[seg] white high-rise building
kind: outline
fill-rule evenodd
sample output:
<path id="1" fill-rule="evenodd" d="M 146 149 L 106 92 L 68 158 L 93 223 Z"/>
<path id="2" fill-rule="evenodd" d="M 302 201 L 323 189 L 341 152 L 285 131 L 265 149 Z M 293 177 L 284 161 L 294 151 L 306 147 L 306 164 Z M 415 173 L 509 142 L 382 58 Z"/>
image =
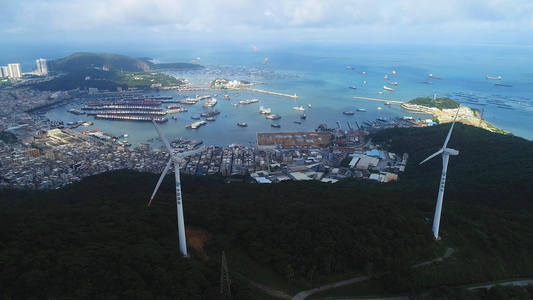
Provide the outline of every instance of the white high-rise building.
<path id="1" fill-rule="evenodd" d="M 22 77 L 22 73 L 21 71 L 20 64 L 18 63 L 14 63 L 12 64 L 8 64 L 7 69 L 8 67 L 8 77 L 15 79 L 18 79 Z"/>
<path id="2" fill-rule="evenodd" d="M 0 69 L 0 78 L 9 77 L 8 74 L 8 70 L 7 66 L 1 66 Z"/>
<path id="3" fill-rule="evenodd" d="M 39 58 L 41 59 L 36 60 L 36 67 L 37 65 L 36 71 L 36 75 L 47 75 L 48 73 L 47 60 L 45 59 Z"/>

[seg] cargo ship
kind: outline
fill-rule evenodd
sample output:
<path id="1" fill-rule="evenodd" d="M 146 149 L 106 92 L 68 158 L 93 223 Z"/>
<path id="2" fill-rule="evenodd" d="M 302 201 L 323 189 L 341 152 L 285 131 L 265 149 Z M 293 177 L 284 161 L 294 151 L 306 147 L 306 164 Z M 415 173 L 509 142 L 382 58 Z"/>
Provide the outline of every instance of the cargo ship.
<path id="1" fill-rule="evenodd" d="M 131 121 L 153 121 L 162 123 L 167 121 L 169 120 L 165 117 L 158 116 L 142 115 L 127 115 L 107 114 L 103 114 L 99 115 L 95 115 L 95 118 L 102 119 L 116 120 Z"/>

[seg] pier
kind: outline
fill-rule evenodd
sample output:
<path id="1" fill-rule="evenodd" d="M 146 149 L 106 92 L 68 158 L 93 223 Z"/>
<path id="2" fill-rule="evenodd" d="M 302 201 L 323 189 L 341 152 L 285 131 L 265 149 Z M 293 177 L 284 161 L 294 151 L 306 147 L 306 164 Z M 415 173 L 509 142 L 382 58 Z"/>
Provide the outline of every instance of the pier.
<path id="1" fill-rule="evenodd" d="M 390 100 L 386 100 L 373 98 L 359 97 L 352 97 L 355 99 L 364 100 L 373 101 L 382 102 L 390 104 L 399 105 L 406 104 L 406 102 Z"/>
<path id="2" fill-rule="evenodd" d="M 299 98 L 296 94 L 292 95 L 282 93 L 266 91 L 265 90 L 253 89 L 247 89 L 250 91 L 261 93 L 263 93 L 280 96 L 292 98 L 296 99 Z"/>

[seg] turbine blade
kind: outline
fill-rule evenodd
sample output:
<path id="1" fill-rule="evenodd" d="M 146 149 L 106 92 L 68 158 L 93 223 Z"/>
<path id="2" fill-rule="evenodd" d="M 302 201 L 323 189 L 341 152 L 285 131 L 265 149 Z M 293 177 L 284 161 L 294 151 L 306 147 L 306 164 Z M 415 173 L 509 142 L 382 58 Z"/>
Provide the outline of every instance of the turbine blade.
<path id="1" fill-rule="evenodd" d="M 447 144 L 451 136 L 452 131 L 458 115 L 460 108 L 460 106 L 457 110 L 455 117 L 448 134 L 446 138 L 442 148 L 443 148 L 443 149 L 447 147 Z"/>
<path id="2" fill-rule="evenodd" d="M 150 199 L 148 206 L 152 203 L 153 199 L 155 196 L 158 190 L 161 183 L 169 169 L 172 163 L 172 159 L 169 159 L 169 160 L 166 166 L 165 167 L 164 171 L 162 173 L 158 182 Z"/>
<path id="3" fill-rule="evenodd" d="M 169 142 L 168 141 L 164 135 L 161 131 L 159 127 L 153 119 L 152 120 L 153 125 L 154 123 L 155 128 L 159 135 L 165 147 L 171 156 L 172 156 L 172 149 Z"/>
<path id="4" fill-rule="evenodd" d="M 442 153 L 443 153 L 443 149 L 440 149 L 440 150 L 431 155 L 420 163 L 419 165 L 420 165 L 431 159 L 436 156 Z"/>
<path id="5" fill-rule="evenodd" d="M 203 152 L 207 150 L 207 147 L 203 146 L 202 147 L 198 149 L 185 152 L 181 153 L 178 154 L 179 157 L 182 158 L 194 155 L 198 153 Z"/>

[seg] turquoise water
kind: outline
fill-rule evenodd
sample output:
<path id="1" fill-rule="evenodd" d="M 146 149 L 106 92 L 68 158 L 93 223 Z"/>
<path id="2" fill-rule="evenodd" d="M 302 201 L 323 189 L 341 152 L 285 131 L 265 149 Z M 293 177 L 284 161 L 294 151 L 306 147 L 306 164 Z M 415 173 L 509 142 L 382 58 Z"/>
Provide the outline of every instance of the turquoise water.
<path id="1" fill-rule="evenodd" d="M 185 129 L 185 125 L 191 122 L 190 116 L 198 114 L 205 109 L 200 104 L 185 106 L 190 112 L 177 114 L 178 119 L 160 125 L 169 139 L 180 137 L 203 140 L 206 145 L 254 144 L 256 132 L 312 131 L 323 123 L 335 128 L 337 120 L 344 129 L 349 121 L 353 127 L 356 121 L 374 120 L 379 117 L 411 116 L 416 119 L 425 119 L 431 116 L 409 113 L 396 106 L 386 106 L 382 103 L 353 99 L 354 96 L 406 101 L 421 96 L 448 96 L 466 105 L 483 111 L 484 118 L 494 125 L 526 139 L 533 140 L 533 105 L 530 84 L 533 80 L 533 52 L 531 47 L 505 46 L 446 46 L 383 44 L 325 44 L 309 43 L 278 46 L 259 46 L 259 51 L 254 51 L 251 45 L 187 47 L 127 50 L 121 53 L 133 56 L 148 56 L 162 62 L 186 62 L 199 57 L 199 63 L 205 66 L 205 70 L 169 73 L 177 77 L 188 79 L 191 83 L 204 84 L 219 77 L 234 80 L 247 80 L 255 84 L 255 88 L 271 91 L 299 95 L 298 99 L 248 92 L 229 92 L 231 101 L 221 99 L 224 92 L 219 91 L 217 108 L 222 112 L 216 120 L 196 130 Z M 117 135 L 128 133 L 130 142 L 134 145 L 155 137 L 156 133 L 150 123 L 92 120 L 92 117 L 80 116 L 94 122 L 97 128 Z M 48 113 L 50 120 L 76 121 L 81 117 L 65 113 L 68 108 L 79 108 L 79 105 L 58 108 Z M 281 120 L 271 121 L 258 113 L 261 105 L 282 116 Z M 188 96 L 212 94 L 216 92 L 193 92 L 180 94 L 175 91 L 162 91 L 157 95 L 170 95 L 176 98 Z M 250 98 L 259 98 L 259 103 L 232 107 L 231 103 Z M 365 107 L 367 112 L 357 112 L 352 116 L 343 115 L 342 111 Z M 300 120 L 300 112 L 293 110 L 293 106 L 304 106 L 307 120 Z M 387 82 L 398 82 L 394 92 L 382 91 Z M 502 76 L 502 80 L 486 80 L 486 76 Z M 236 122 L 248 122 L 248 127 L 238 127 Z M 281 128 L 269 127 L 272 122 L 281 123 Z M 495 82 L 513 86 L 511 87 L 494 86 Z M 443 79 L 430 79 L 428 74 L 433 74 Z M 420 83 L 427 80 L 432 81 L 431 85 Z M 33 57 L 27 65 L 34 64 Z M 357 90 L 348 88 L 353 85 Z"/>

